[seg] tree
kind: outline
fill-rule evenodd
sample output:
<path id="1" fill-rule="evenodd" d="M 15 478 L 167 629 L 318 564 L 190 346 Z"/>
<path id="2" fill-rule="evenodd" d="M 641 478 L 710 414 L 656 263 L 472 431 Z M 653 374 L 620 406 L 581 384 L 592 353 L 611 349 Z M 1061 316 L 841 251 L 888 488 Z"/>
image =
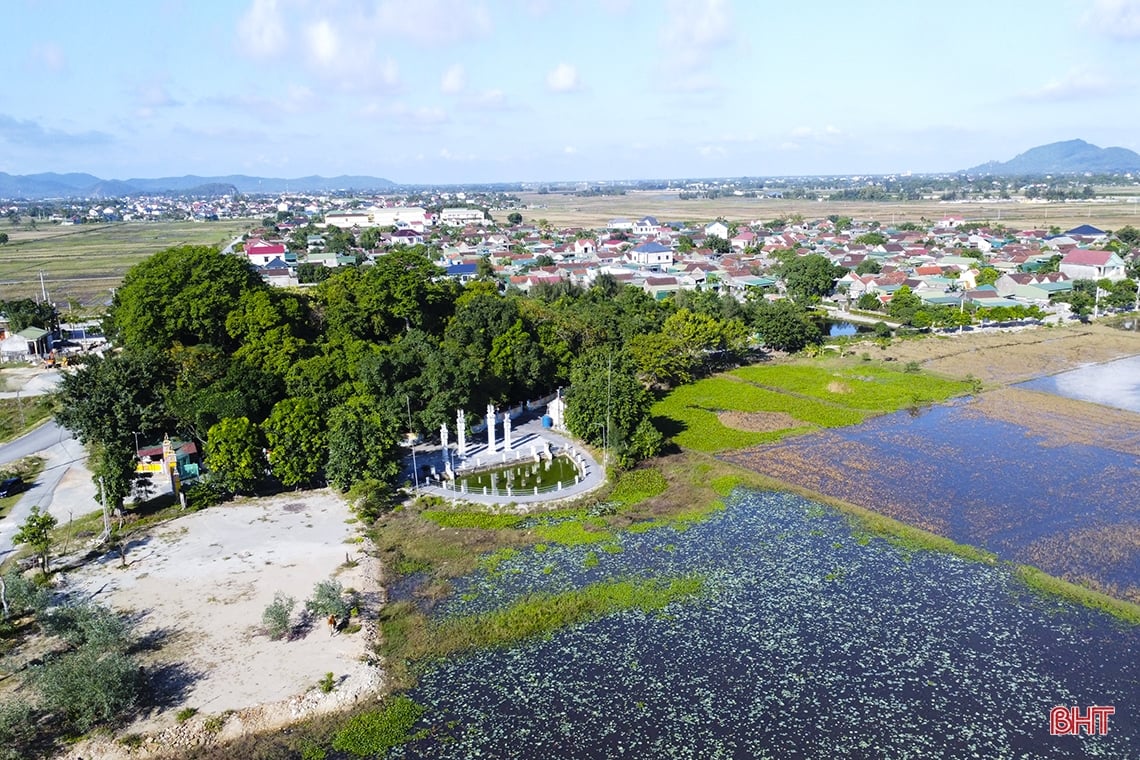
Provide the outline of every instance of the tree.
<path id="1" fill-rule="evenodd" d="M 215 479 L 231 492 L 242 492 L 251 490 L 264 479 L 267 468 L 259 429 L 247 417 L 223 419 L 208 430 L 205 454 L 205 465 Z"/>
<path id="2" fill-rule="evenodd" d="M 39 506 L 33 506 L 28 517 L 12 538 L 14 544 L 27 544 L 39 557 L 42 571 L 47 574 L 49 567 L 49 553 L 53 544 L 52 531 L 57 525 L 57 519 L 48 513 L 41 513 Z"/>
<path id="3" fill-rule="evenodd" d="M 881 273 L 882 268 L 880 263 L 875 259 L 870 257 L 866 257 L 856 266 L 855 270 L 856 274 L 862 275 L 869 274 L 877 274 Z"/>
<path id="4" fill-rule="evenodd" d="M 321 263 L 311 262 L 303 262 L 298 265 L 297 269 L 298 283 L 305 284 L 319 283 L 328 279 L 333 274 L 333 269 Z"/>
<path id="5" fill-rule="evenodd" d="M 1131 225 L 1127 225 L 1116 231 L 1115 236 L 1118 240 L 1126 245 L 1130 249 L 1140 246 L 1140 230 Z"/>
<path id="6" fill-rule="evenodd" d="M 523 221 L 523 217 L 521 213 L 517 212 L 511 212 L 507 217 L 507 221 L 509 225 L 514 226 L 521 225 Z"/>
<path id="7" fill-rule="evenodd" d="M 705 239 L 705 245 L 711 249 L 716 253 L 721 254 L 727 254 L 731 253 L 732 247 L 729 240 L 716 235 L 708 235 Z"/>
<path id="8" fill-rule="evenodd" d="M 390 483 L 398 473 L 401 456 L 399 445 L 403 430 L 399 416 L 395 409 L 379 407 L 370 397 L 354 396 L 345 403 L 332 410 L 328 419 L 328 462 L 326 471 L 329 482 L 342 491 L 346 491 L 357 482 L 367 479 Z"/>
<path id="9" fill-rule="evenodd" d="M 809 254 L 805 256 L 796 256 L 788 260 L 781 268 L 781 274 L 785 282 L 789 296 L 797 300 L 818 300 L 832 291 L 836 279 L 842 275 L 842 270 L 821 254 Z"/>
<path id="10" fill-rule="evenodd" d="M 860 295 L 856 305 L 858 309 L 868 311 L 875 311 L 880 309 L 882 305 L 877 295 L 873 292 L 867 291 Z"/>
<path id="11" fill-rule="evenodd" d="M 226 330 L 226 319 L 246 291 L 269 288 L 242 257 L 221 254 L 216 248 L 204 246 L 183 246 L 159 252 L 128 270 L 120 287 L 116 290 L 105 330 L 129 349 L 152 347 L 167 349 L 175 344 L 192 345 L 205 343 L 223 347 L 235 347 Z"/>
<path id="12" fill-rule="evenodd" d="M 979 272 L 975 279 L 977 286 L 992 285 L 1000 278 L 1001 274 L 998 270 L 992 267 L 983 267 Z"/>
<path id="13" fill-rule="evenodd" d="M 0 232 L 0 245 L 9 243 L 9 234 L 2 232 Z"/>
<path id="14" fill-rule="evenodd" d="M 855 243 L 872 247 L 885 244 L 889 241 L 889 237 L 883 233 L 875 231 L 861 234 L 854 239 Z"/>
<path id="15" fill-rule="evenodd" d="M 771 349 L 793 353 L 801 350 L 811 344 L 819 344 L 822 340 L 822 333 L 808 317 L 802 306 L 787 300 L 771 302 L 761 302 L 756 306 L 753 320 L 763 343 Z"/>
<path id="16" fill-rule="evenodd" d="M 574 435 L 594 445 L 606 446 L 621 467 L 630 466 L 640 459 L 656 455 L 664 441 L 649 419 L 652 398 L 637 379 L 633 364 L 625 354 L 599 349 L 582 356 L 571 371 L 571 384 L 566 396 L 566 424 Z"/>
<path id="17" fill-rule="evenodd" d="M 268 462 L 275 476 L 288 488 L 312 483 L 324 469 L 328 443 L 318 402 L 312 398 L 290 398 L 277 403 L 263 426 L 269 450 Z"/>
<path id="18" fill-rule="evenodd" d="M 909 286 L 903 284 L 893 295 L 888 305 L 888 314 L 894 319 L 903 324 L 910 324 L 915 314 L 922 306 L 922 300 L 913 293 Z"/>

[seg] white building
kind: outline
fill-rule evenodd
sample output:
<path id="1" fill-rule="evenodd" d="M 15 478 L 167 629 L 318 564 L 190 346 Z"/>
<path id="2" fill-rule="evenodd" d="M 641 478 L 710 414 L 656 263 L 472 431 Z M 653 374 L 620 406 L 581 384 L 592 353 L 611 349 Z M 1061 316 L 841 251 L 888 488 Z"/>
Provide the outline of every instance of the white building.
<path id="1" fill-rule="evenodd" d="M 481 209 L 461 207 L 442 208 L 439 218 L 440 224 L 451 226 L 461 227 L 470 224 L 476 224 L 483 225 L 487 222 L 485 213 Z"/>

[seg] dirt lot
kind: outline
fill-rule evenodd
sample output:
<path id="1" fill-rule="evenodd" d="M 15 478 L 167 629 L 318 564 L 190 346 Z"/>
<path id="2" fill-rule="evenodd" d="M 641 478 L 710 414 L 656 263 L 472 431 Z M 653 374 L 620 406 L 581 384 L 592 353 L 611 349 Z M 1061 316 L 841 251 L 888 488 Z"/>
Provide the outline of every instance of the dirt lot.
<path id="1" fill-rule="evenodd" d="M 1007 331 L 997 329 L 940 335 L 911 340 L 896 340 L 886 350 L 875 347 L 854 349 L 868 351 L 874 359 L 889 358 L 903 364 L 916 360 L 925 370 L 960 379 L 972 374 L 988 386 L 1011 384 L 1072 369 L 1084 365 L 1140 354 L 1140 333 L 1126 331 L 1099 324 L 1073 324 L 1061 327 L 1045 328 L 1041 327 Z"/>
<path id="2" fill-rule="evenodd" d="M 148 659 L 164 705 L 123 732 L 148 734 L 144 749 L 175 747 L 277 726 L 311 712 L 336 709 L 380 687 L 382 675 L 369 656 L 374 617 L 382 599 L 378 566 L 363 550 L 345 502 L 329 490 L 239 502 L 207 509 L 161 526 L 128 549 L 126 569 L 121 567 L 118 554 L 73 572 L 63 580 L 66 588 L 88 595 L 137 621 L 138 633 L 157 644 Z M 360 632 L 332 634 L 322 619 L 296 631 L 291 640 L 271 641 L 262 630 L 262 612 L 279 590 L 298 600 L 293 620 L 318 581 L 332 577 L 360 594 Z M 103 739 L 75 748 L 67 757 L 110 758 L 134 756 L 121 745 Z M 328 671 L 334 674 L 337 687 L 327 695 L 314 687 Z M 174 715 L 186 706 L 198 709 L 198 715 L 182 724 Z M 204 728 L 210 719 L 222 728 L 215 732 Z M 346 556 L 357 564 L 346 568 Z"/>

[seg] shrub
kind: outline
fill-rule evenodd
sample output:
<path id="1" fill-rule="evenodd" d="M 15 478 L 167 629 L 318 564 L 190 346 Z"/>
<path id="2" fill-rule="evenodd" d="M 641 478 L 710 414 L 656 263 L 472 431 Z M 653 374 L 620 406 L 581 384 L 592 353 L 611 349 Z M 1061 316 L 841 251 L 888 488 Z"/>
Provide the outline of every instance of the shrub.
<path id="1" fill-rule="evenodd" d="M 318 686 L 322 693 L 330 693 L 335 687 L 335 676 L 333 672 L 327 672 L 323 678 L 318 682 Z"/>
<path id="2" fill-rule="evenodd" d="M 198 713 L 197 708 L 187 707 L 178 711 L 175 716 L 178 723 L 184 723 Z"/>
<path id="3" fill-rule="evenodd" d="M 50 590 L 37 584 L 22 574 L 13 570 L 3 576 L 2 581 L 10 617 L 18 617 L 29 612 L 39 614 L 43 612 L 49 604 L 51 596 Z"/>
<path id="4" fill-rule="evenodd" d="M 41 625 L 45 633 L 58 636 L 74 646 L 79 647 L 89 646 L 98 651 L 124 651 L 130 643 L 130 633 L 127 623 L 105 607 L 89 603 L 72 606 L 62 606 L 51 611 L 41 617 Z"/>
<path id="5" fill-rule="evenodd" d="M 335 616 L 339 618 L 347 617 L 348 607 L 343 597 L 343 586 L 338 582 L 332 579 L 319 582 L 315 587 L 312 598 L 306 601 L 305 606 L 308 611 L 319 616 Z"/>
<path id="6" fill-rule="evenodd" d="M 380 709 L 362 713 L 350 719 L 333 739 L 333 749 L 363 757 L 380 755 L 412 738 L 409 732 L 424 712 L 424 708 L 408 697 L 401 695 L 392 699 Z"/>
<path id="7" fill-rule="evenodd" d="M 262 621 L 270 638 L 274 640 L 278 640 L 285 636 L 289 629 L 289 619 L 296 602 L 294 598 L 287 596 L 281 592 L 277 592 L 272 603 L 267 606 L 263 612 Z"/>
<path id="8" fill-rule="evenodd" d="M 0 760 L 20 760 L 31 755 L 26 747 L 35 739 L 35 723 L 30 705 L 20 702 L 10 702 L 0 705 Z"/>
<path id="9" fill-rule="evenodd" d="M 85 647 L 76 651 L 55 657 L 35 670 L 31 679 L 43 698 L 43 706 L 47 711 L 60 715 L 75 733 L 85 733 L 97 724 L 111 722 L 123 716 L 139 704 L 143 681 L 138 665 L 134 659 L 120 652 L 103 652 L 93 647 Z"/>

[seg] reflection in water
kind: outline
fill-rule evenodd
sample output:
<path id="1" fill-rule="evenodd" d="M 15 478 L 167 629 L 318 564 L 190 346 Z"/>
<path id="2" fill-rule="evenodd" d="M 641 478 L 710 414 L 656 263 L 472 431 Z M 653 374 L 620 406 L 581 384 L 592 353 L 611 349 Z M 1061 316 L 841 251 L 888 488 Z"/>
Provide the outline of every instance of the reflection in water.
<path id="1" fill-rule="evenodd" d="M 1049 377 L 1041 378 L 1022 384 L 1022 387 L 1131 411 L 1140 412 L 1140 355 L 1110 362 L 1090 365 Z"/>

